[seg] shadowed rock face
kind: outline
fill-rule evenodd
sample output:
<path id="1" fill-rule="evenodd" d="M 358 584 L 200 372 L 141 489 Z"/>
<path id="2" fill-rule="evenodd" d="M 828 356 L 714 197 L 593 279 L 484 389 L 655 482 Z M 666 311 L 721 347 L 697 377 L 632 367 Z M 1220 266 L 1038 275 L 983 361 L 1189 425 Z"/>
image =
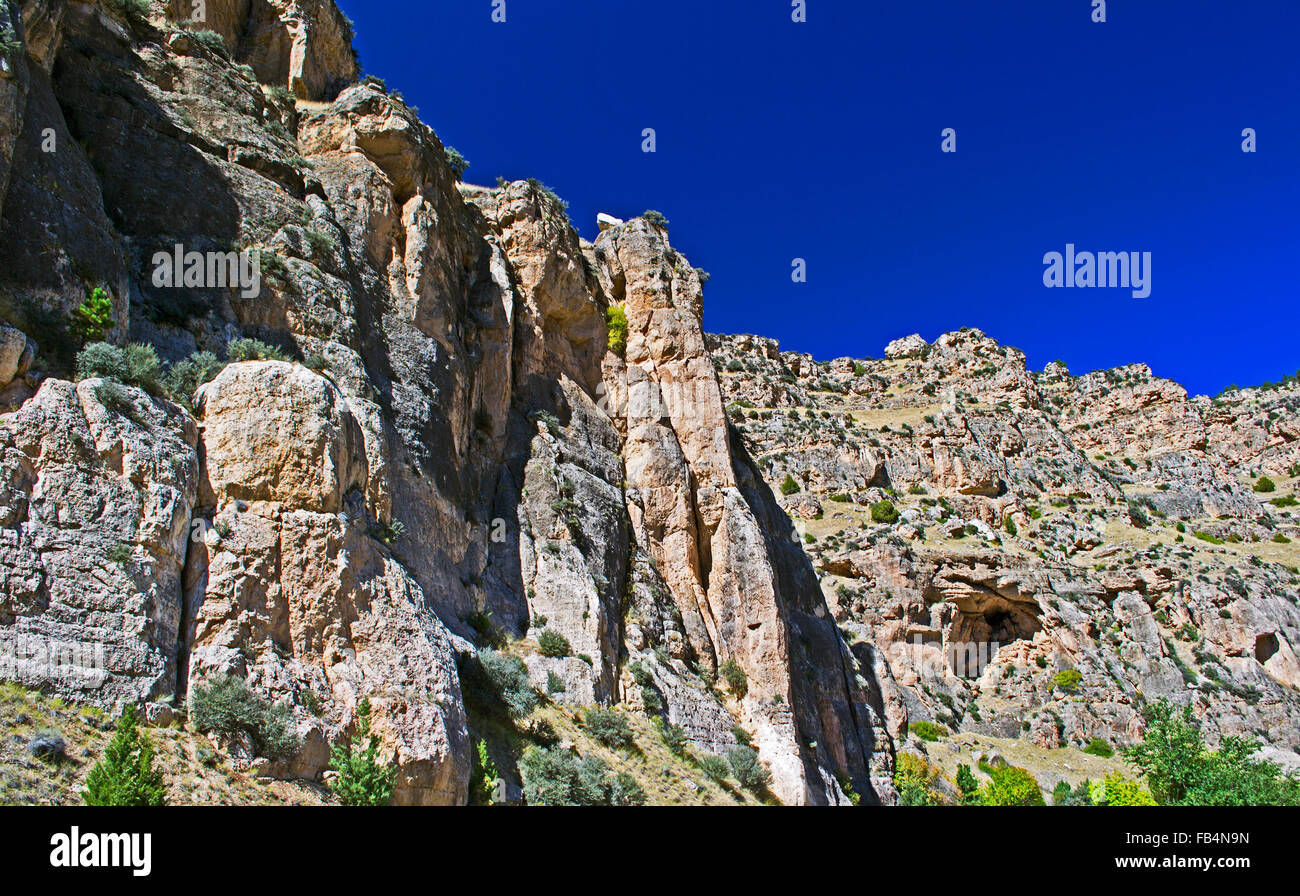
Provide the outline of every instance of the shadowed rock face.
<path id="1" fill-rule="evenodd" d="M 358 85 L 345 23 L 331 2 L 209 2 L 206 28 L 223 37 L 226 53 L 167 19 L 122 23 L 100 5 L 24 3 L 28 37 L 0 80 L 0 183 L 5 184 L 0 249 L 12 262 L 0 275 L 1 388 L 23 408 L 0 419 L 0 580 L 6 583 L 0 630 L 109 646 L 109 659 L 72 685 L 35 666 L 9 676 L 109 704 L 185 693 L 213 675 L 232 674 L 291 709 L 303 748 L 261 772 L 312 777 L 325 769 L 329 746 L 355 733 L 357 701 L 368 697 L 386 753 L 399 767 L 397 801 L 416 805 L 465 801 L 471 751 L 458 667 L 494 630 L 515 637 L 539 688 L 555 676 L 566 685 L 558 702 L 646 705 L 650 690 L 698 749 L 725 753 L 748 731 L 784 802 L 846 802 L 842 781 L 870 800 L 892 799 L 883 667 L 845 646 L 786 517 L 730 427 L 703 330 L 700 279 L 660 231 L 639 220 L 606 229 L 595 246 L 580 241 L 557 198 L 533 181 L 486 189 L 456 183 L 436 134 L 376 85 Z M 148 341 L 170 362 L 246 335 L 278 345 L 291 360 L 233 363 L 189 399 L 195 413 L 132 388 L 64 382 L 79 341 L 63 324 L 92 287 L 105 288 L 115 301 L 110 341 Z M 198 252 L 260 249 L 264 276 L 260 297 L 225 288 L 155 286 L 151 258 L 179 244 Z M 609 351 L 606 312 L 621 304 L 630 324 L 626 352 Z M 572 656 L 543 656 L 535 646 L 541 620 L 571 643 Z M 710 685 L 724 667 L 744 680 L 723 692 Z M 44 128 L 54 128 L 61 151 L 40 153 Z M 36 232 L 50 234 L 56 253 L 30 250 Z M 268 88 L 281 86 L 313 104 L 296 104 Z M 12 2 L 0 27 L 21 20 Z"/>

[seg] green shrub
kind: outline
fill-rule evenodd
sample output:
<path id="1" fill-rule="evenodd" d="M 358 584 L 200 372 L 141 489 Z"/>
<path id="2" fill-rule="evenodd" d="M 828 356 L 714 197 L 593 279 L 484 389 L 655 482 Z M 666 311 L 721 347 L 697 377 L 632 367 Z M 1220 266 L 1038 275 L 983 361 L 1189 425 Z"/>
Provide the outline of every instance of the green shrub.
<path id="1" fill-rule="evenodd" d="M 254 338 L 237 338 L 230 341 L 227 346 L 227 358 L 232 363 L 252 361 L 288 361 L 288 356 L 282 349 Z"/>
<path id="2" fill-rule="evenodd" d="M 166 789 L 161 771 L 153 766 L 155 752 L 151 741 L 138 730 L 138 719 L 134 706 L 127 706 L 118 721 L 115 733 L 105 750 L 104 757 L 90 770 L 83 793 L 84 802 L 90 806 L 160 806 L 165 804 Z"/>
<path id="3" fill-rule="evenodd" d="M 961 764 L 958 769 L 955 781 L 961 797 L 961 804 L 965 806 L 978 805 L 982 802 L 978 783 L 969 766 Z"/>
<path id="4" fill-rule="evenodd" d="M 645 221 L 655 227 L 662 229 L 668 229 L 669 222 L 664 215 L 657 211 L 653 210 L 647 210 L 642 216 Z"/>
<path id="5" fill-rule="evenodd" d="M 547 671 L 547 677 L 546 690 L 548 694 L 556 694 L 567 692 L 567 687 L 562 678 L 553 671 Z"/>
<path id="6" fill-rule="evenodd" d="M 562 634 L 548 628 L 542 631 L 538 636 L 539 651 L 544 656 L 554 658 L 569 657 L 572 653 L 572 648 L 568 639 Z"/>
<path id="7" fill-rule="evenodd" d="M 933 722 L 925 720 L 909 723 L 908 730 L 912 735 L 924 741 L 933 742 L 948 734 L 947 729 Z"/>
<path id="8" fill-rule="evenodd" d="M 787 474 L 780 487 L 781 493 L 785 496 L 789 496 L 800 491 L 800 487 L 791 474 Z"/>
<path id="9" fill-rule="evenodd" d="M 210 30 L 194 30 L 189 33 L 196 41 L 210 51 L 223 58 L 229 58 L 229 52 L 226 46 L 224 38 L 219 34 Z"/>
<path id="10" fill-rule="evenodd" d="M 726 660 L 719 668 L 719 672 L 731 692 L 738 698 L 742 698 L 746 696 L 748 688 L 747 674 L 734 657 Z"/>
<path id="11" fill-rule="evenodd" d="M 1004 519 L 1004 528 L 1008 535 L 1014 537 L 1018 535 L 1018 531 L 1015 523 L 1011 516 L 1006 516 Z"/>
<path id="12" fill-rule="evenodd" d="M 120 382 L 125 381 L 127 371 L 124 353 L 120 348 L 101 342 L 95 342 L 88 345 L 76 355 L 76 376 L 78 380 L 97 378 L 113 379 Z"/>
<path id="13" fill-rule="evenodd" d="M 1274 492 L 1276 487 L 1274 481 L 1270 478 L 1266 476 L 1261 476 L 1255 484 L 1253 489 L 1257 493 L 1270 493 Z"/>
<path id="14" fill-rule="evenodd" d="M 471 805 L 493 805 L 494 796 L 501 780 L 496 767 L 489 754 L 485 740 L 479 739 L 473 757 L 473 765 L 469 800 Z"/>
<path id="15" fill-rule="evenodd" d="M 626 749 L 635 745 L 633 733 L 625 715 L 617 710 L 597 707 L 584 712 L 584 726 L 595 739 L 606 747 Z"/>
<path id="16" fill-rule="evenodd" d="M 138 387 L 152 394 L 159 394 L 163 391 L 161 371 L 161 364 L 152 346 L 141 344 L 132 344 L 123 349 L 99 341 L 88 345 L 78 353 L 76 363 L 76 375 L 79 380 L 94 378 L 112 379 L 123 384 Z"/>
<path id="17" fill-rule="evenodd" d="M 139 30 L 148 24 L 149 10 L 148 0 L 107 0 L 106 5 L 110 10 L 122 18 L 133 30 Z"/>
<path id="18" fill-rule="evenodd" d="M 1153 797 L 1137 782 L 1128 779 L 1118 772 L 1111 772 L 1106 775 L 1104 781 L 1090 784 L 1090 804 L 1097 806 L 1153 806 L 1158 805 Z"/>
<path id="19" fill-rule="evenodd" d="M 530 680 L 527 668 L 520 657 L 504 653 L 488 648 L 479 653 L 479 663 L 496 694 L 504 703 L 510 715 L 515 718 L 523 718 L 531 714 L 540 704 L 540 698 Z"/>
<path id="20" fill-rule="evenodd" d="M 162 388 L 175 400 L 191 409 L 194 397 L 199 388 L 217 377 L 224 366 L 212 352 L 195 352 L 184 360 L 172 365 L 166 372 L 161 381 Z"/>
<path id="21" fill-rule="evenodd" d="M 1114 750 L 1106 740 L 1094 737 L 1087 746 L 1083 748 L 1083 752 L 1104 758 L 1108 758 L 1114 755 Z"/>
<path id="22" fill-rule="evenodd" d="M 72 329 L 82 343 L 99 342 L 103 337 L 115 324 L 113 304 L 110 296 L 105 289 L 97 287 L 88 291 L 85 301 L 72 313 Z"/>
<path id="23" fill-rule="evenodd" d="M 1066 669 L 1057 673 L 1053 678 L 1051 682 L 1052 687 L 1060 689 L 1071 693 L 1078 690 L 1082 682 L 1082 674 L 1076 669 Z"/>
<path id="24" fill-rule="evenodd" d="M 1300 504 L 1295 495 L 1288 495 L 1273 499 L 1269 502 L 1278 508 L 1294 507 Z"/>
<path id="25" fill-rule="evenodd" d="M 1223 739 L 1218 751 L 1207 750 L 1190 704 L 1179 710 L 1164 699 L 1144 709 L 1147 726 L 1143 742 L 1125 751 L 1126 757 L 1141 770 L 1156 802 L 1162 805 L 1217 806 L 1270 805 L 1300 805 L 1300 778 L 1284 774 L 1277 764 L 1253 758 L 1260 748 L 1258 743 L 1230 736 Z"/>
<path id="26" fill-rule="evenodd" d="M 291 711 L 287 703 L 271 704 L 261 695 L 251 690 L 245 681 L 233 676 L 222 676 L 197 684 L 190 696 L 190 720 L 196 731 L 231 735 L 243 732 L 251 737 L 258 755 L 273 759 L 287 758 L 296 752 L 301 744 L 292 729 Z"/>
<path id="27" fill-rule="evenodd" d="M 133 554 L 133 549 L 130 544 L 123 542 L 119 542 L 106 552 L 106 559 L 115 564 L 124 566 L 131 561 Z"/>
<path id="28" fill-rule="evenodd" d="M 1036 780 L 1026 769 L 1014 767 L 991 768 L 991 780 L 983 794 L 984 804 L 990 806 L 1045 806 L 1045 800 Z"/>
<path id="29" fill-rule="evenodd" d="M 370 707 L 368 699 L 363 698 L 357 706 L 359 728 L 357 736 L 347 746 L 333 745 L 330 752 L 330 768 L 338 773 L 336 779 L 330 783 L 331 789 L 343 806 L 385 806 L 390 803 L 395 786 L 397 774 L 396 768 L 379 760 L 380 738 L 371 732 Z"/>
<path id="30" fill-rule="evenodd" d="M 610 307 L 606 312 L 606 317 L 608 332 L 608 348 L 620 357 L 624 355 L 626 350 L 629 332 L 629 327 L 625 308 L 619 305 Z"/>
<path id="31" fill-rule="evenodd" d="M 556 746 L 547 747 L 529 746 L 519 763 L 525 799 L 529 806 L 619 806 L 642 805 L 646 800 L 645 793 L 636 780 L 626 773 L 612 774 L 608 766 L 596 756 L 579 760 L 569 751 Z"/>
<path id="32" fill-rule="evenodd" d="M 715 782 L 722 783 L 727 780 L 731 772 L 730 764 L 723 757 L 713 754 L 706 754 L 698 758 L 698 765 L 705 775 Z"/>
<path id="33" fill-rule="evenodd" d="M 1275 532 L 1271 540 L 1275 543 L 1282 544 L 1289 544 L 1292 540 L 1280 532 Z"/>
<path id="34" fill-rule="evenodd" d="M 684 728 L 663 720 L 660 725 L 660 734 L 667 748 L 674 754 L 680 756 L 685 752 L 688 742 Z"/>
<path id="35" fill-rule="evenodd" d="M 771 782 L 770 774 L 760 761 L 758 753 L 750 746 L 738 745 L 727 752 L 727 761 L 736 780 L 743 788 L 760 795 L 766 791 Z"/>
<path id="36" fill-rule="evenodd" d="M 931 806 L 940 805 L 942 801 L 936 791 L 935 786 L 939 779 L 939 773 L 924 758 L 908 753 L 901 753 L 896 756 L 894 782 L 899 792 L 901 806 Z"/>
<path id="37" fill-rule="evenodd" d="M 444 150 L 445 157 L 448 164 L 452 170 L 454 176 L 457 181 L 462 181 L 465 173 L 470 165 L 469 161 L 459 152 L 453 147 L 445 145 Z"/>
<path id="38" fill-rule="evenodd" d="M 870 513 L 872 521 L 878 524 L 895 524 L 900 518 L 900 514 L 892 502 L 887 499 L 874 503 L 870 507 Z"/>

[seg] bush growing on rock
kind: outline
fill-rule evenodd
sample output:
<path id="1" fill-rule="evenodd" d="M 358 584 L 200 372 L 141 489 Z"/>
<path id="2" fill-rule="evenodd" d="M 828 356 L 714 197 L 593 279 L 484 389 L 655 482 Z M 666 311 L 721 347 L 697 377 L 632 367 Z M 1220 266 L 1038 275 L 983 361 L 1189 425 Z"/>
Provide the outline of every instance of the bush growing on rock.
<path id="1" fill-rule="evenodd" d="M 646 210 L 642 216 L 645 221 L 655 227 L 665 229 L 669 226 L 669 222 L 663 214 L 655 210 Z"/>
<path id="2" fill-rule="evenodd" d="M 100 341 L 88 345 L 78 353 L 76 363 L 76 375 L 79 380 L 95 378 L 111 379 L 126 385 L 135 386 L 155 395 L 162 392 L 161 376 L 162 366 L 153 347 L 145 344 L 132 344 L 123 349 Z"/>
<path id="3" fill-rule="evenodd" d="M 720 674 L 730 690 L 738 699 L 745 697 L 748 691 L 748 681 L 746 673 L 734 657 L 726 660 L 719 669 Z"/>
<path id="4" fill-rule="evenodd" d="M 358 734 L 349 745 L 332 745 L 330 753 L 330 768 L 339 774 L 331 784 L 331 789 L 343 806 L 385 806 L 390 803 L 395 786 L 397 771 L 390 765 L 379 760 L 380 739 L 371 732 L 371 705 L 364 697 L 357 706 L 359 725 Z"/>
<path id="5" fill-rule="evenodd" d="M 492 649 L 485 649 L 479 653 L 479 664 L 495 693 L 504 703 L 510 715 L 515 718 L 523 718 L 531 714 L 540 704 L 540 698 L 533 686 L 524 663 L 519 657 Z"/>
<path id="6" fill-rule="evenodd" d="M 1077 669 L 1067 669 L 1059 672 L 1052 678 L 1052 686 L 1071 693 L 1078 690 L 1082 682 L 1082 675 Z"/>
<path id="7" fill-rule="evenodd" d="M 464 175 L 470 165 L 469 161 L 458 151 L 453 147 L 445 145 L 444 150 L 446 160 L 451 169 L 456 180 L 459 181 L 463 180 Z"/>
<path id="8" fill-rule="evenodd" d="M 554 658 L 569 657 L 572 653 L 572 648 L 568 638 L 552 629 L 546 628 L 538 636 L 539 650 L 543 656 Z"/>
<path id="9" fill-rule="evenodd" d="M 944 736 L 948 733 L 945 728 L 933 722 L 925 720 L 921 720 L 910 724 L 908 727 L 910 733 L 921 740 L 929 742 L 933 742 Z"/>
<path id="10" fill-rule="evenodd" d="M 1114 755 L 1114 750 L 1106 740 L 1099 738 L 1093 738 L 1086 747 L 1084 747 L 1083 752 L 1105 758 L 1109 758 Z"/>
<path id="11" fill-rule="evenodd" d="M 570 751 L 557 747 L 529 746 L 519 763 L 525 799 L 529 806 L 619 806 L 642 805 L 646 800 L 646 795 L 636 780 L 626 773 L 612 774 L 608 766 L 597 757 L 577 758 Z"/>
<path id="12" fill-rule="evenodd" d="M 1257 493 L 1270 493 L 1274 492 L 1276 487 L 1274 481 L 1270 478 L 1266 476 L 1261 476 L 1255 484 L 1253 489 Z"/>
<path id="13" fill-rule="evenodd" d="M 172 398 L 191 409 L 194 396 L 200 387 L 216 378 L 224 366 L 212 352 L 195 352 L 186 359 L 171 366 L 162 379 L 162 386 Z"/>
<path id="14" fill-rule="evenodd" d="M 619 356 L 623 356 L 626 350 L 629 331 L 628 321 L 625 308 L 620 305 L 609 307 L 606 313 L 606 318 L 608 333 L 608 348 Z"/>
<path id="15" fill-rule="evenodd" d="M 254 338 L 237 338 L 229 342 L 227 346 L 227 358 L 232 363 L 255 361 L 288 361 L 288 356 L 282 349 Z"/>
<path id="16" fill-rule="evenodd" d="M 271 704 L 266 698 L 250 689 L 245 680 L 232 676 L 222 676 L 197 684 L 189 697 L 190 720 L 198 732 L 214 732 L 228 736 L 244 733 L 251 737 L 258 755 L 272 759 L 288 758 L 298 750 L 300 743 L 291 726 L 291 710 L 286 703 Z"/>
<path id="17" fill-rule="evenodd" d="M 781 493 L 787 497 L 801 491 L 800 487 L 791 474 L 787 474 L 780 487 Z"/>
<path id="18" fill-rule="evenodd" d="M 103 337 L 115 324 L 112 300 L 105 289 L 97 287 L 88 291 L 84 303 L 74 310 L 72 317 L 72 328 L 83 343 L 100 341 Z"/>

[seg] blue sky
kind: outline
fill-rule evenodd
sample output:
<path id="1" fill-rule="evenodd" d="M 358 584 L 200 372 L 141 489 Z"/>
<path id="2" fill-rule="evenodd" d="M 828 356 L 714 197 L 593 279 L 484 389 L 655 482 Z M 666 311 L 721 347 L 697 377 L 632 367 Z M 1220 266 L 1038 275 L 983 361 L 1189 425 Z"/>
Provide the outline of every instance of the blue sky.
<path id="1" fill-rule="evenodd" d="M 808 0 L 808 23 L 791 23 L 790 0 L 506 0 L 507 22 L 492 23 L 492 0 L 341 0 L 356 26 L 363 65 L 405 95 L 441 137 L 470 158 L 469 182 L 538 177 L 566 199 L 579 232 L 594 238 L 597 211 L 628 218 L 652 207 L 670 218 L 673 245 L 713 275 L 705 293 L 705 325 L 714 332 L 756 332 L 818 357 L 879 356 L 887 340 L 918 331 L 929 340 L 945 331 L 973 325 L 1026 352 L 1031 368 L 1062 358 L 1076 372 L 1138 361 L 1200 393 L 1279 378 L 1300 368 L 1297 268 L 1300 248 L 1300 1 L 1286 0 L 1112 0 L 1104 25 L 1091 22 L 1091 0 L 912 0 L 896 3 Z M 1046 289 L 1042 256 L 1068 243 L 1082 250 L 1152 252 L 1152 293 L 1143 300 L 1122 289 Z M 658 152 L 642 153 L 642 128 L 657 129 Z M 1242 129 L 1258 131 L 1258 153 L 1242 153 Z M 792 259 L 807 259 L 808 282 L 791 282 Z M 940 152 L 942 129 L 957 131 L 957 153 Z"/>

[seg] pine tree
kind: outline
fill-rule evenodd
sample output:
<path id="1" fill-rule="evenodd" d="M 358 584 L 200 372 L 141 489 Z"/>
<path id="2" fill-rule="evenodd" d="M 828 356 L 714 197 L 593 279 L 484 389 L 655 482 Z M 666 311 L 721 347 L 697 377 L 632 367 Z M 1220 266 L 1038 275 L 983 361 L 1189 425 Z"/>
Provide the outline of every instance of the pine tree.
<path id="1" fill-rule="evenodd" d="M 86 804 L 93 806 L 160 806 L 165 804 L 166 789 L 161 771 L 153 767 L 154 748 L 150 740 L 139 731 L 135 707 L 128 706 L 119 719 L 115 733 L 102 758 L 89 773 L 83 797 Z"/>
<path id="2" fill-rule="evenodd" d="M 381 740 L 370 732 L 370 717 L 371 709 L 368 699 L 363 698 L 357 706 L 360 723 L 359 734 L 349 746 L 332 746 L 330 767 L 339 774 L 331 787 L 341 804 L 348 806 L 384 806 L 390 803 L 396 780 L 396 769 L 377 760 Z"/>

